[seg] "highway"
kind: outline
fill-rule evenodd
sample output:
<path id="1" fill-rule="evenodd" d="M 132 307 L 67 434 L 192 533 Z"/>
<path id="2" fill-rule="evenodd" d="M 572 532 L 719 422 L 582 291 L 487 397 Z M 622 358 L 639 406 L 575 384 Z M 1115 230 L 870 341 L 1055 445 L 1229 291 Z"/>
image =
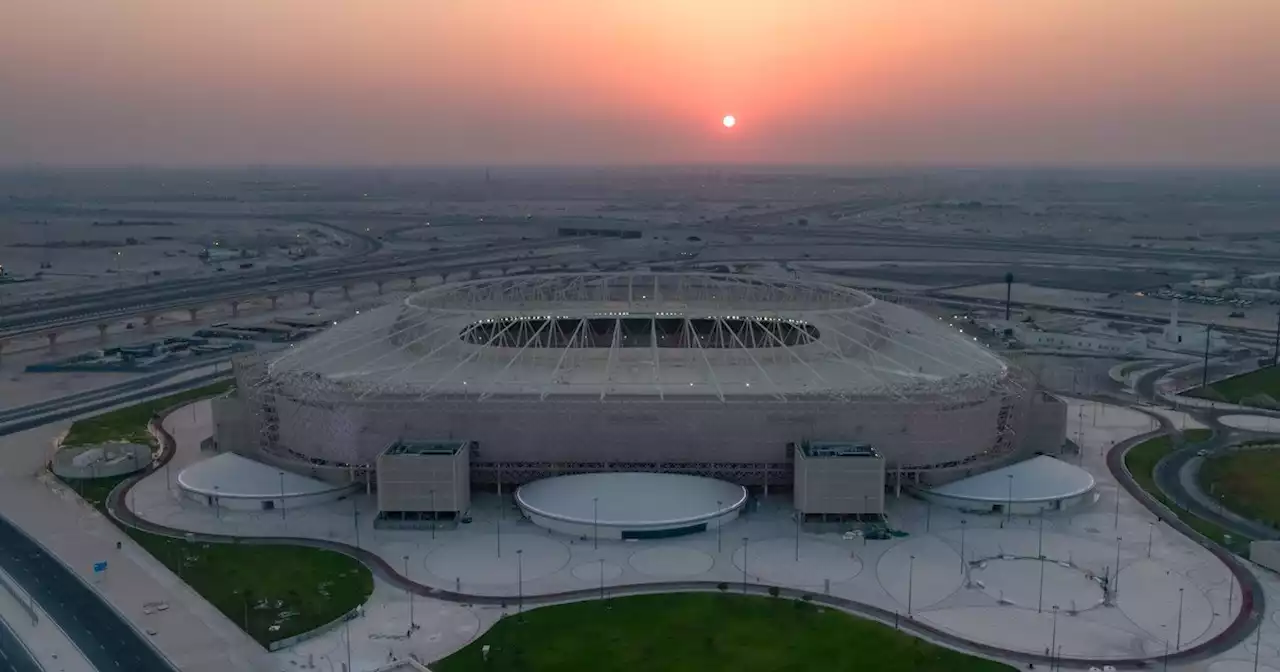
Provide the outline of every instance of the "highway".
<path id="1" fill-rule="evenodd" d="M 0 565 L 66 633 L 73 642 L 99 671 L 177 672 L 129 624 L 59 562 L 4 517 L 0 516 Z M 184 378 L 176 382 L 167 381 L 193 370 L 213 366 L 216 362 L 204 362 L 194 365 L 176 368 L 98 389 L 0 412 L 0 437 L 116 405 L 165 395 L 205 385 L 228 376 L 228 369 Z M 12 632 L 0 622 L 0 672 L 38 672 L 40 668 Z"/>
<path id="2" fill-rule="evenodd" d="M 175 668 L 166 660 L 135 630 L 76 575 L 5 518 L 0 516 L 0 566 L 29 594 L 33 597 L 45 613 L 56 622 L 95 668 L 101 672 L 176 672 Z M 96 559 L 84 558 L 85 563 Z"/>
<path id="3" fill-rule="evenodd" d="M 0 620 L 0 672 L 43 672 L 39 664 L 34 660 L 26 647 L 3 620 Z"/>

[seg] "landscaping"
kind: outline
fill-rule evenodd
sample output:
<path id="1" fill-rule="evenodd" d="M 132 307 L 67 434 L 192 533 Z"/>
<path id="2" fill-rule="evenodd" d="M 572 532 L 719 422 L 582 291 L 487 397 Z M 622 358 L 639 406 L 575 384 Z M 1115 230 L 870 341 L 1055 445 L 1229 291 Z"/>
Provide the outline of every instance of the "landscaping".
<path id="1" fill-rule="evenodd" d="M 1280 521 L 1280 445 L 1270 448 L 1255 448 L 1238 450 L 1208 459 L 1201 467 L 1199 474 L 1201 488 L 1207 493 L 1223 502 L 1225 507 L 1243 516 L 1274 526 Z"/>
<path id="2" fill-rule="evenodd" d="M 67 446 L 89 445 L 110 441 L 121 441 L 146 445 L 154 442 L 147 428 L 147 423 L 157 412 L 182 403 L 223 393 L 234 387 L 234 381 L 228 380 L 91 417 L 74 422 L 60 445 Z"/>
<path id="3" fill-rule="evenodd" d="M 373 589 L 372 573 L 361 562 L 337 552 L 298 546 L 191 542 L 121 526 L 128 536 L 192 587 L 198 593 L 263 645 L 312 630 L 335 620 L 366 602 Z M 167 397 L 78 422 L 82 436 L 92 436 L 85 443 L 122 438 L 140 442 L 152 440 L 145 427 L 155 412 L 178 404 L 225 391 L 230 385 L 220 384 Z M 105 515 L 107 497 L 128 476 L 96 479 L 64 479 L 65 483 Z"/>
<path id="4" fill-rule="evenodd" d="M 1221 401 L 1255 407 L 1276 408 L 1277 400 L 1280 400 L 1280 367 L 1271 366 L 1235 376 L 1211 384 L 1206 388 L 1197 388 L 1187 393 L 1191 396 L 1217 401 Z"/>
<path id="5" fill-rule="evenodd" d="M 661 670 L 665 672 L 705 672 L 711 670 L 750 672 L 873 670 L 880 672 L 1010 672 L 1013 667 L 940 647 L 881 624 L 802 601 L 730 594 L 683 593 L 628 597 L 551 606 L 505 617 L 485 634 L 455 654 L 430 665 L 437 672 L 509 671 L 514 672 L 631 672 L 635 670 Z M 487 661 L 481 650 L 489 646 Z"/>
<path id="6" fill-rule="evenodd" d="M 1206 537 L 1236 553 L 1247 554 L 1248 541 L 1209 521 L 1203 519 L 1180 507 L 1164 495 L 1155 482 L 1154 475 L 1155 467 L 1163 457 L 1175 448 L 1175 436 L 1161 435 L 1150 439 L 1130 448 L 1124 457 L 1125 466 L 1140 487 L 1167 508 L 1184 523 Z M 1195 443 L 1207 440 L 1212 436 L 1211 430 L 1196 429 L 1184 432 L 1184 442 Z"/>

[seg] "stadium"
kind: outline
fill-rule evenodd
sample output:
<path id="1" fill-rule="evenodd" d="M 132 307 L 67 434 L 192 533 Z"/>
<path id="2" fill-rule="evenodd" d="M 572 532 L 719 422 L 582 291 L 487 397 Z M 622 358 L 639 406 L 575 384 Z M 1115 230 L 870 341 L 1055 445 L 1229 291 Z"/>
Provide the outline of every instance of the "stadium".
<path id="1" fill-rule="evenodd" d="M 941 484 L 988 470 L 1063 443 L 1064 405 L 1037 391 L 1028 375 L 938 319 L 865 292 L 833 284 L 734 274 L 633 272 L 520 275 L 442 285 L 356 316 L 272 359 L 245 359 L 237 362 L 238 394 L 214 407 L 219 442 L 246 447 L 256 458 L 321 479 L 362 483 L 394 511 L 463 512 L 472 484 L 482 489 L 511 488 L 553 476 L 599 472 L 664 472 L 709 477 L 756 489 L 799 487 L 799 462 L 852 454 L 876 455 L 880 490 Z M 385 481 L 378 464 L 391 459 L 401 487 Z M 427 505 L 423 480 L 438 482 Z"/>

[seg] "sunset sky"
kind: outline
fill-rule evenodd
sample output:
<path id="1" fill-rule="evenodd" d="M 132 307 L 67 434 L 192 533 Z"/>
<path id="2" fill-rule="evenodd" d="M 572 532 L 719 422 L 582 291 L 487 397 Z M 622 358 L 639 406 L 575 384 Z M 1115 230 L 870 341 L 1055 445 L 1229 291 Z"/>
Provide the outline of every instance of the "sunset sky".
<path id="1" fill-rule="evenodd" d="M 3 0 L 0 4 L 0 164 L 610 164 L 691 163 L 988 164 L 997 163 L 1280 164 L 1280 0 L 215 0 Z M 720 124 L 727 113 L 739 121 L 730 131 Z"/>

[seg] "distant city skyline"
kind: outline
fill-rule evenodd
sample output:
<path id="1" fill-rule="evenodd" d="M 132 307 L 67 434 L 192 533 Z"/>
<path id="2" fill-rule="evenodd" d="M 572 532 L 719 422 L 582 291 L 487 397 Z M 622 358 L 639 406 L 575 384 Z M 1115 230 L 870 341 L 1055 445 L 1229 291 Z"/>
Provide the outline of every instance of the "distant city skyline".
<path id="1" fill-rule="evenodd" d="M 455 0 L 442 2 L 335 0 L 224 0 L 212 4 L 156 0 L 8 0 L 0 21 L 0 165 L 370 165 L 844 164 L 849 165 L 1277 165 L 1280 159 L 1280 42 L 1271 35 L 1280 23 L 1280 3 L 1273 0 L 913 0 L 648 0 Z"/>

